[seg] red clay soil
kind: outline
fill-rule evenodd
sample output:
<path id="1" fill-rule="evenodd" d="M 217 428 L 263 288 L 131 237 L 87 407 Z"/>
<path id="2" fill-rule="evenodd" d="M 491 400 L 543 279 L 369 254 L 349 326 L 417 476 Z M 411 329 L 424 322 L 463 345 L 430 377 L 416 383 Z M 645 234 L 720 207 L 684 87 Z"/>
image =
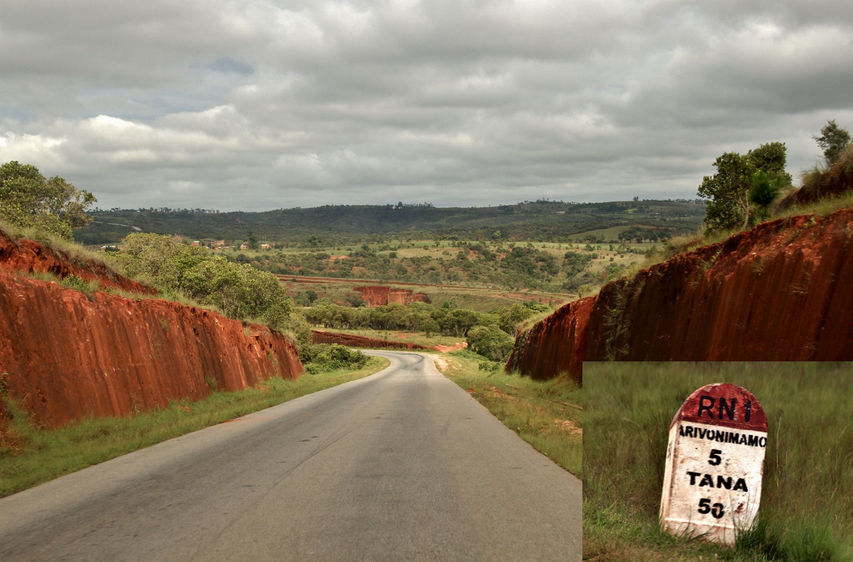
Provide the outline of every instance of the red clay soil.
<path id="1" fill-rule="evenodd" d="M 14 277 L 13 273 L 0 270 L 0 393 L 20 403 L 38 423 L 52 428 L 83 417 L 119 416 L 168 404 L 170 400 L 184 399 L 197 400 L 210 394 L 213 389 L 231 391 L 254 385 L 271 376 L 293 379 L 304 371 L 296 349 L 287 338 L 262 326 L 246 325 L 213 312 L 168 301 L 127 298 L 98 291 L 91 296 L 48 281 Z M 4 402 L 0 399 L 0 442 L 5 418 Z"/>
<path id="2" fill-rule="evenodd" d="M 409 289 L 402 289 L 385 286 L 362 286 L 353 288 L 360 293 L 362 299 L 368 307 L 375 307 L 387 305 L 393 303 L 407 305 L 416 302 L 430 303 L 429 297 L 423 293 L 415 293 Z"/>
<path id="3" fill-rule="evenodd" d="M 597 296 L 569 303 L 519 337 L 506 368 L 544 381 L 565 372 L 580 381 L 582 361 L 618 360 L 623 361 L 810 361 L 853 360 L 853 208 L 839 211 L 827 217 L 799 216 L 768 222 L 716 244 L 705 246 L 642 271 L 632 279 L 623 279 L 604 286 Z"/>
<path id="4" fill-rule="evenodd" d="M 13 240 L 0 229 L 0 270 L 25 272 L 29 273 L 44 272 L 51 273 L 60 278 L 74 275 L 88 282 L 97 281 L 101 287 L 119 289 L 132 293 L 157 294 L 153 288 L 143 285 L 117 273 L 108 267 L 102 262 L 91 259 L 70 258 L 63 252 L 44 247 L 34 241 L 25 239 Z"/>

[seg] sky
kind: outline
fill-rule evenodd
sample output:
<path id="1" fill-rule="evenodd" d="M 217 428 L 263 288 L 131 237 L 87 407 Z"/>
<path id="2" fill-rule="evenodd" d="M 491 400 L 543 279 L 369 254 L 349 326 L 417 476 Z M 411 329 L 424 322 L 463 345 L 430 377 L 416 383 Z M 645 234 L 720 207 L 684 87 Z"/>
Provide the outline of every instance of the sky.
<path id="1" fill-rule="evenodd" d="M 798 183 L 801 172 L 821 162 L 822 154 L 814 139 L 829 119 L 853 131 L 853 3 L 848 0 L 646 0 L 396 0 L 374 1 L 147 0 L 139 3 L 108 0 L 0 0 L 0 163 L 13 160 L 36 165 L 45 176 L 59 175 L 96 195 L 100 209 L 166 207 L 251 211 L 342 204 L 432 203 L 437 206 L 484 206 L 542 199 L 576 202 L 695 197 L 703 176 L 713 174 L 715 157 L 730 151 L 743 153 L 765 142 L 780 141 L 787 145 L 788 169 Z"/>

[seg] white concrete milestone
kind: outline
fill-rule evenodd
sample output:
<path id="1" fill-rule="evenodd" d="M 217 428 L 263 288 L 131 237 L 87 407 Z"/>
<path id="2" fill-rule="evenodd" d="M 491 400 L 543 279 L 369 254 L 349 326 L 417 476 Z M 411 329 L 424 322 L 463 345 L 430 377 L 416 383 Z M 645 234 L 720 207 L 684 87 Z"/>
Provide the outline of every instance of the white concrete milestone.
<path id="1" fill-rule="evenodd" d="M 737 531 L 748 529 L 753 525 L 760 502 L 763 465 L 767 442 L 767 418 L 759 402 L 749 391 L 729 383 L 706 385 L 693 392 L 675 415 L 670 426 L 659 520 L 663 528 L 671 533 L 687 536 L 701 536 L 709 540 L 729 545 L 734 545 Z"/>

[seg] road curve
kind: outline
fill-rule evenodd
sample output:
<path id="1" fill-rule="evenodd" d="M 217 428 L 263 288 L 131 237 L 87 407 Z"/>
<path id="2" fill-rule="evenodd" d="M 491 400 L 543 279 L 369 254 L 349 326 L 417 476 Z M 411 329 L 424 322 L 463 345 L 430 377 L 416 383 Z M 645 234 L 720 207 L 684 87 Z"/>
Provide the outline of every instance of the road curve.
<path id="1" fill-rule="evenodd" d="M 0 500 L 0 560 L 581 560 L 581 482 L 524 443 L 457 386 L 439 374 L 430 358 L 414 353 L 373 352 L 391 359 L 391 365 L 380 373 L 171 440 L 86 469 Z"/>

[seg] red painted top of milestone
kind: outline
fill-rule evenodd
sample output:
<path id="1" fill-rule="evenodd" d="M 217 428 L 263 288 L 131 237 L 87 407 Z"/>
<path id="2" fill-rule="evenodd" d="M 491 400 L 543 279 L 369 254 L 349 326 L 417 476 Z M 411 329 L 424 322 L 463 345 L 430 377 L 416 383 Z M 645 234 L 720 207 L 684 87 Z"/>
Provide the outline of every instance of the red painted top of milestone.
<path id="1" fill-rule="evenodd" d="M 672 425 L 680 421 L 694 422 L 762 432 L 767 432 L 767 420 L 765 412 L 759 402 L 753 394 L 745 389 L 736 385 L 728 383 L 718 383 L 707 385 L 696 390 L 686 399 L 672 421 Z"/>

